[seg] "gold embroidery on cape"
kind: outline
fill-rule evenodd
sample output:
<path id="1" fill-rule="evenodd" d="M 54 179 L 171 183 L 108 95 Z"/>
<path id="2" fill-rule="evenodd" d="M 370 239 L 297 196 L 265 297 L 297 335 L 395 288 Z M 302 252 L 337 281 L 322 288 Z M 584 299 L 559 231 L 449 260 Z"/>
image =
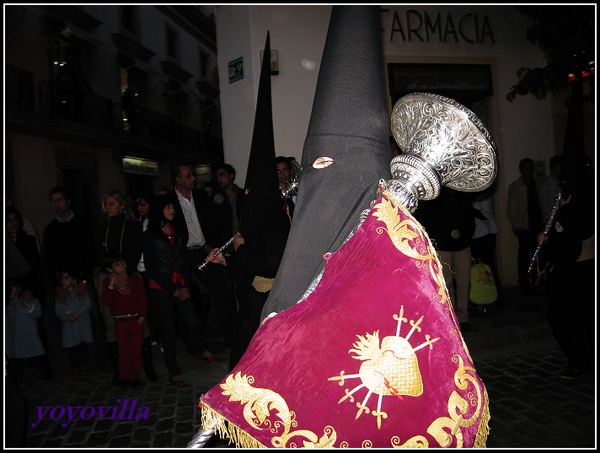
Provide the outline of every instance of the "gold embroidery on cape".
<path id="1" fill-rule="evenodd" d="M 456 390 L 452 391 L 447 403 L 448 416 L 440 417 L 433 421 L 427 429 L 427 433 L 433 437 L 441 447 L 449 447 L 455 439 L 457 448 L 463 447 L 463 435 L 460 427 L 468 427 L 476 423 L 481 415 L 481 419 L 473 446 L 484 448 L 489 430 L 488 423 L 490 419 L 487 392 L 484 386 L 478 384 L 476 377 L 468 372 L 475 373 L 475 369 L 464 365 L 463 359 L 458 355 L 454 355 L 452 361 L 459 364 L 454 376 L 454 383 L 459 390 L 467 390 L 470 382 L 476 390 L 476 396 L 471 392 L 466 394 L 468 400 L 459 395 Z M 403 448 L 414 447 L 429 448 L 429 443 L 425 436 L 417 435 L 402 443 L 398 436 L 392 437 L 392 446 L 396 448 Z M 476 407 L 469 418 L 464 418 L 472 407 Z"/>
<path id="2" fill-rule="evenodd" d="M 379 220 L 385 223 L 387 227 L 376 227 L 377 234 L 387 233 L 397 250 L 409 257 L 414 259 L 414 264 L 419 268 L 429 270 L 437 288 L 437 294 L 433 299 L 445 305 L 445 311 L 454 322 L 454 326 L 450 332 L 451 335 L 459 337 L 462 347 L 471 361 L 471 356 L 458 327 L 453 317 L 454 309 L 446 287 L 439 258 L 426 232 L 422 227 L 412 216 L 405 207 L 401 205 L 397 206 L 383 194 L 382 201 L 373 207 L 373 215 Z M 407 218 L 401 222 L 398 210 L 402 211 Z"/>
<path id="3" fill-rule="evenodd" d="M 251 385 L 254 380 L 252 376 L 243 375 L 239 372 L 235 375 L 228 376 L 225 383 L 220 385 L 224 389 L 223 394 L 229 396 L 229 401 L 238 401 L 244 405 L 243 416 L 247 423 L 258 430 L 268 430 L 275 435 L 283 429 L 280 435 L 275 436 L 270 440 L 273 446 L 279 448 L 298 448 L 295 442 L 290 442 L 291 438 L 298 436 L 306 438 L 302 446 L 306 448 L 318 448 L 333 447 L 337 437 L 335 429 L 330 426 L 325 427 L 323 436 L 319 438 L 318 435 L 308 430 L 301 430 L 291 431 L 292 427 L 298 427 L 294 412 L 290 411 L 284 399 L 277 393 L 268 389 L 256 388 Z M 270 415 L 277 416 L 279 420 L 271 421 Z"/>
<path id="4" fill-rule="evenodd" d="M 450 303 L 443 276 L 437 256 L 425 231 L 414 219 L 402 205 L 397 207 L 388 199 L 382 196 L 382 201 L 374 206 L 373 211 L 373 215 L 379 220 L 385 223 L 386 227 L 378 227 L 376 230 L 378 234 L 387 232 L 394 246 L 403 254 L 415 260 L 415 265 L 420 268 L 428 269 L 437 285 L 438 289 L 436 300 L 441 303 L 447 305 Z M 398 209 L 402 210 L 407 218 L 401 221 Z"/>
<path id="5" fill-rule="evenodd" d="M 421 332 L 419 325 L 423 318 L 410 321 L 411 331 L 403 338 L 399 336 L 401 322 L 407 322 L 403 315 L 403 305 L 399 315 L 393 315 L 398 324 L 396 337 L 385 337 L 379 347 L 379 331 L 358 338 L 349 353 L 356 353 L 355 359 L 364 361 L 356 375 L 345 375 L 344 371 L 328 380 L 339 380 L 342 387 L 345 380 L 360 377 L 364 383 L 352 390 L 345 389 L 345 395 L 337 404 L 347 399 L 354 403 L 353 394 L 365 386 L 369 391 L 362 402 L 357 402 L 357 419 L 363 412 L 377 417 L 378 428 L 389 415 L 381 409 L 382 396 L 393 396 L 400 398 L 405 395 L 417 397 L 422 394 L 423 386 L 415 352 L 422 347 L 433 345 L 439 338 L 432 339 L 425 334 L 426 341 L 416 348 L 412 348 L 408 340 L 415 330 Z M 334 447 L 338 435 L 332 426 L 326 426 L 322 437 L 308 430 L 290 431 L 298 424 L 284 399 L 272 390 L 252 387 L 254 377 L 238 374 L 230 375 L 221 386 L 232 401 L 238 401 L 244 406 L 243 413 L 245 420 L 253 427 L 259 430 L 268 430 L 275 435 L 283 429 L 281 434 L 270 439 L 274 447 L 298 447 L 290 439 L 295 436 L 306 437 L 302 446 L 309 448 Z M 465 395 L 468 401 L 454 389 L 447 401 L 448 415 L 436 418 L 425 431 L 441 446 L 450 446 L 455 438 L 457 447 L 462 447 L 464 441 L 461 427 L 470 427 L 480 419 L 473 447 L 485 447 L 489 431 L 490 414 L 487 391 L 484 384 L 478 382 L 476 376 L 468 374 L 476 369 L 464 365 L 464 361 L 458 354 L 451 359 L 459 365 L 453 377 L 458 390 L 466 391 L 470 383 L 476 388 L 476 394 L 470 392 Z M 396 208 L 387 198 L 382 198 L 382 202 L 375 205 L 374 215 L 387 225 L 376 229 L 379 234 L 387 231 L 395 247 L 402 253 L 414 259 L 417 267 L 429 270 L 439 288 L 436 300 L 447 305 L 446 309 L 450 315 L 452 308 L 437 256 L 426 233 L 402 205 Z M 233 438 L 237 446 L 260 447 L 264 446 L 242 429 L 230 423 L 221 415 L 204 404 L 202 414 L 204 424 L 211 425 L 215 422 L 218 431 Z M 393 448 L 429 448 L 429 441 L 425 435 L 416 435 L 403 442 L 398 435 L 389 439 Z M 367 405 L 371 393 L 377 393 L 379 397 L 377 409 L 371 410 Z M 470 354 L 456 325 L 450 333 L 461 337 L 463 348 L 471 361 Z M 361 448 L 373 448 L 373 442 L 367 439 L 362 441 Z M 397 208 L 407 214 L 407 219 L 400 222 Z M 344 440 L 338 445 L 343 448 L 349 447 L 348 441 Z M 476 407 L 471 416 L 465 420 L 470 407 Z M 276 416 L 280 420 L 270 421 L 270 416 Z M 404 359 L 401 367 L 396 366 Z"/>
<path id="6" fill-rule="evenodd" d="M 423 393 L 423 385 L 416 355 L 416 351 L 428 346 L 433 350 L 433 345 L 439 338 L 431 339 L 429 335 L 425 334 L 425 342 L 414 349 L 408 341 L 415 330 L 422 332 L 420 324 L 425 316 L 421 316 L 417 321 L 412 320 L 408 321 L 404 316 L 404 306 L 401 306 L 399 315 L 393 315 L 393 319 L 398 320 L 396 335 L 383 338 L 380 347 L 379 331 L 375 331 L 372 335 L 368 333 L 364 336 L 357 335 L 359 340 L 353 344 L 355 349 L 350 349 L 348 353 L 356 353 L 352 358 L 363 361 L 357 374 L 346 375 L 343 369 L 339 375 L 327 379 L 333 381 L 338 380 L 340 386 L 344 386 L 345 379 L 361 378 L 362 383 L 351 390 L 345 389 L 345 395 L 339 400 L 338 404 L 347 399 L 354 403 L 353 394 L 363 387 L 367 387 L 367 393 L 362 402 L 357 402 L 358 411 L 356 415 L 357 420 L 363 412 L 372 414 L 377 420 L 377 425 L 380 430 L 382 419 L 388 418 L 388 414 L 382 410 L 383 396 L 395 396 L 402 400 L 402 395 L 417 397 Z M 376 409 L 372 410 L 367 406 L 368 400 L 374 392 L 378 397 Z M 410 323 L 411 329 L 404 338 L 400 336 L 402 321 Z"/>

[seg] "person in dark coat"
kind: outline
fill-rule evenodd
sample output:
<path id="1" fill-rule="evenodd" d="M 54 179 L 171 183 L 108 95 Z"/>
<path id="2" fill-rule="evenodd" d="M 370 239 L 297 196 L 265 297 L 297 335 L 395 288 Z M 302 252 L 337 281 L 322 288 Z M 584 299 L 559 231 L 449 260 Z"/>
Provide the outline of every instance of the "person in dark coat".
<path id="1" fill-rule="evenodd" d="M 217 255 L 218 249 L 213 249 L 207 258 L 207 262 L 225 265 L 234 272 L 237 298 L 240 307 L 236 320 L 234 337 L 230 354 L 230 369 L 234 368 L 246 351 L 261 322 L 261 314 L 272 287 L 284 253 L 290 229 L 291 216 L 280 191 L 275 154 L 272 114 L 270 72 L 268 60 L 264 58 L 261 71 L 255 120 L 241 211 L 239 215 L 240 225 L 240 232 L 233 240 L 234 252 L 229 256 Z M 270 51 L 270 35 L 267 31 L 265 46 L 265 55 Z"/>
<path id="2" fill-rule="evenodd" d="M 548 322 L 557 341 L 567 360 L 567 368 L 560 373 L 560 377 L 566 379 L 575 379 L 587 374 L 593 375 L 595 370 L 595 309 L 596 305 L 595 284 L 597 276 L 595 270 L 595 193 L 593 177 L 587 173 L 584 160 L 568 156 L 564 158 L 560 177 L 562 194 L 560 203 L 548 235 L 538 234 L 538 242 L 543 242 L 550 269 L 547 280 L 547 300 Z"/>
<path id="3" fill-rule="evenodd" d="M 180 387 L 185 385 L 177 362 L 176 351 L 177 320 L 183 321 L 188 332 L 194 333 L 198 347 L 202 348 L 204 358 L 210 362 L 215 362 L 214 355 L 204 348 L 204 339 L 202 325 L 193 305 L 191 294 L 192 274 L 189 258 L 186 247 L 186 236 L 176 219 L 175 201 L 173 195 L 158 195 L 151 209 L 151 215 L 148 228 L 143 235 L 143 249 L 146 271 L 149 278 L 148 292 L 147 296 L 160 321 L 160 331 L 163 344 L 165 364 L 169 374 L 169 382 L 174 385 Z"/>
<path id="4" fill-rule="evenodd" d="M 260 325 L 262 311 L 271 289 L 284 252 L 290 228 L 291 220 L 285 208 L 285 200 L 273 204 L 270 210 L 266 213 L 253 234 L 246 239 L 239 234 L 235 238 L 233 242 L 233 253 L 214 255 L 218 249 L 214 249 L 208 256 L 208 261 L 225 265 L 233 276 L 236 286 L 236 294 L 239 305 L 239 309 L 234 326 L 234 335 L 230 355 L 230 370 L 234 367 L 244 354 L 254 334 Z"/>
<path id="5" fill-rule="evenodd" d="M 419 206 L 415 213 L 415 217 L 424 227 L 434 244 L 443 268 L 443 273 L 462 332 L 464 333 L 475 330 L 469 322 L 468 308 L 471 272 L 471 251 L 470 247 L 475 228 L 475 211 L 472 206 L 472 196 L 442 186 L 439 196 L 433 200 L 420 202 Z"/>

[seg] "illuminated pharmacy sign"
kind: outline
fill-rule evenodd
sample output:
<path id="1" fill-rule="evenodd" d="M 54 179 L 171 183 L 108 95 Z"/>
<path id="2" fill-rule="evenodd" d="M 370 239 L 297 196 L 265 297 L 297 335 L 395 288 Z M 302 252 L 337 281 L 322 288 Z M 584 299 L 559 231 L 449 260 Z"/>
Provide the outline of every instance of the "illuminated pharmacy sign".
<path id="1" fill-rule="evenodd" d="M 457 43 L 462 42 L 472 44 L 491 44 L 495 43 L 490 22 L 486 14 L 467 13 L 458 17 L 450 13 L 420 11 L 412 9 L 400 13 L 396 10 L 392 11 L 383 9 L 382 21 L 389 33 L 386 39 L 407 42 L 426 42 Z"/>

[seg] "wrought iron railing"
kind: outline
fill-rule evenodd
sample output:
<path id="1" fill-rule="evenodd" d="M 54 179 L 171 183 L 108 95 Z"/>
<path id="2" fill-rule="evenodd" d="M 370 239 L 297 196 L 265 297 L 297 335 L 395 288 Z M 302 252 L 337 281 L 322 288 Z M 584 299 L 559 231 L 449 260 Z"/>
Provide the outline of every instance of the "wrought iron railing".
<path id="1" fill-rule="evenodd" d="M 33 109 L 34 105 L 34 98 L 33 75 L 32 73 L 10 65 L 6 65 L 5 80 L 5 99 L 6 105 L 17 107 L 24 109 Z"/>
<path id="2" fill-rule="evenodd" d="M 38 107 L 39 113 L 45 116 L 56 118 L 63 118 L 104 128 L 109 128 L 118 133 L 126 133 L 132 139 L 142 141 L 150 140 L 158 147 L 162 143 L 171 150 L 176 150 L 188 155 L 200 156 L 215 162 L 222 158 L 222 140 L 190 127 L 175 122 L 172 117 L 143 107 L 132 106 L 125 112 L 121 103 L 113 104 L 110 99 L 99 96 L 86 90 L 80 90 L 54 80 L 41 80 L 37 84 Z M 6 64 L 5 100 L 7 105 L 23 109 L 34 110 L 35 91 L 32 73 Z"/>
<path id="3" fill-rule="evenodd" d="M 105 126 L 109 127 L 112 123 L 111 100 L 87 91 L 81 90 L 53 80 L 43 80 L 38 83 L 39 109 L 41 114 L 56 117 L 66 118 L 99 126 Z"/>

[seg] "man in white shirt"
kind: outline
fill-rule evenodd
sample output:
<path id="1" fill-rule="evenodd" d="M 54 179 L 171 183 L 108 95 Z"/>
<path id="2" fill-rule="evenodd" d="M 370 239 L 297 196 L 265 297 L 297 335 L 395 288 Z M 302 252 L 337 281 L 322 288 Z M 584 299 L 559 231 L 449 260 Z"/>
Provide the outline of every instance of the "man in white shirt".
<path id="1" fill-rule="evenodd" d="M 214 248 L 223 245 L 217 243 L 218 237 L 216 231 L 218 224 L 211 220 L 211 211 L 208 193 L 204 190 L 195 188 L 196 178 L 191 164 L 182 164 L 173 167 L 171 172 L 175 183 L 175 206 L 176 214 L 175 218 L 176 228 L 180 228 L 187 243 L 187 249 L 193 272 L 200 283 L 207 291 L 215 306 L 226 303 L 227 296 L 226 291 L 221 279 L 214 273 L 221 270 L 213 264 L 208 265 L 200 272 L 198 265 L 204 263 L 209 252 Z M 192 285 L 192 296 L 195 300 L 199 316 L 203 319 L 210 308 L 207 297 L 202 295 L 197 285 Z"/>

